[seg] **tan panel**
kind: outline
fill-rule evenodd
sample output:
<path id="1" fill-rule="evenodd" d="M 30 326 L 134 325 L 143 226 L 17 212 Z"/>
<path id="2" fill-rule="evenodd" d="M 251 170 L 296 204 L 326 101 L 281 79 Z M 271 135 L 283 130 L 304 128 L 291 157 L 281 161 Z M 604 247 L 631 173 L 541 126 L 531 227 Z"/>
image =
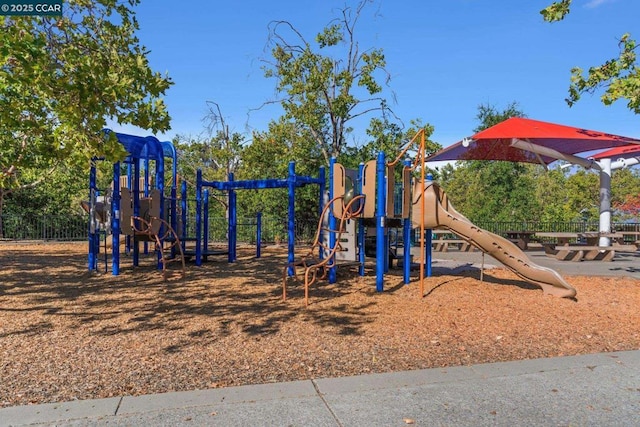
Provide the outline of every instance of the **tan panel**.
<path id="1" fill-rule="evenodd" d="M 403 169 L 403 194 L 402 217 L 403 219 L 407 219 L 410 217 L 411 209 L 411 189 L 412 191 L 411 182 L 411 167 L 405 166 Z"/>
<path id="2" fill-rule="evenodd" d="M 133 230 L 131 226 L 131 219 L 133 215 L 132 200 L 132 194 L 130 190 L 126 187 L 122 187 L 120 193 L 121 197 L 120 204 L 120 227 L 123 234 L 131 236 L 133 235 Z"/>
<path id="3" fill-rule="evenodd" d="M 336 162 L 333 166 L 333 197 L 344 196 L 345 192 L 346 180 L 345 175 L 345 171 L 344 167 L 340 164 Z M 332 208 L 333 214 L 336 218 L 341 218 L 343 213 L 343 203 L 340 201 L 334 202 Z"/>
<path id="4" fill-rule="evenodd" d="M 369 160 L 364 166 L 363 173 L 362 194 L 365 195 L 364 207 L 362 216 L 365 218 L 375 218 L 376 194 L 376 160 Z"/>
<path id="5" fill-rule="evenodd" d="M 386 206 L 386 216 L 390 217 L 394 217 L 395 207 L 395 200 L 394 195 L 395 181 L 394 166 L 388 166 L 386 171 L 387 177 Z"/>
<path id="6" fill-rule="evenodd" d="M 129 180 L 127 175 L 122 175 L 118 178 L 120 178 L 120 188 L 125 187 L 129 188 Z M 139 180 L 139 189 L 141 193 L 143 193 L 145 188 L 144 177 L 140 177 Z M 151 184 L 151 176 L 149 180 Z"/>
<path id="7" fill-rule="evenodd" d="M 160 221 L 152 219 L 155 218 L 160 218 L 161 213 L 160 210 L 160 205 L 161 193 L 159 189 L 155 189 L 150 192 L 149 203 L 148 217 L 154 234 L 159 234 L 161 225 L 162 225 Z M 147 218 L 146 214 L 144 218 Z"/>

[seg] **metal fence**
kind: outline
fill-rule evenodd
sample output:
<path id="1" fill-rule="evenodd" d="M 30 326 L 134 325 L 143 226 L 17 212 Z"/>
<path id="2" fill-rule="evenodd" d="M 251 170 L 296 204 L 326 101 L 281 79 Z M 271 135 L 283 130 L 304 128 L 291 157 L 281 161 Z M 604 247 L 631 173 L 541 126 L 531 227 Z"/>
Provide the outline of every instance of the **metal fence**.
<path id="1" fill-rule="evenodd" d="M 550 232 L 573 232 L 578 233 L 590 231 L 597 231 L 599 228 L 599 223 L 594 221 L 588 222 L 579 221 L 573 222 L 552 222 L 530 221 L 510 221 L 508 222 L 478 222 L 474 224 L 479 227 L 497 234 L 503 234 L 508 231 L 527 231 Z M 612 230 L 619 231 L 639 231 L 640 227 L 640 223 L 623 223 L 613 222 L 611 225 Z"/>
<path id="2" fill-rule="evenodd" d="M 88 217 L 84 215 L 23 215 L 7 214 L 0 217 L 2 234 L 0 238 L 12 240 L 44 240 L 79 241 L 88 239 Z M 574 232 L 597 231 L 598 227 L 598 222 L 562 222 L 514 221 L 512 222 L 478 222 L 477 226 L 497 234 L 503 235 L 508 231 Z M 287 218 L 281 218 L 262 216 L 262 242 L 285 242 L 287 238 Z M 256 244 L 257 217 L 237 218 L 237 242 Z M 228 222 L 226 218 L 220 217 L 209 217 L 209 242 L 227 242 Z M 317 221 L 295 221 L 295 231 L 297 243 L 310 243 L 314 238 L 317 226 Z M 640 223 L 612 223 L 612 230 L 619 231 L 640 231 Z M 187 220 L 187 236 L 195 237 L 195 217 L 191 216 Z"/>
<path id="3" fill-rule="evenodd" d="M 518 221 L 513 221 L 509 222 L 479 222 L 475 224 L 479 227 L 500 235 L 504 235 L 509 231 L 557 232 L 562 232 L 581 233 L 599 230 L 599 223 L 594 221 L 586 222 L 581 221 L 571 222 L 548 222 L 530 221 L 526 222 Z M 612 222 L 611 227 L 611 231 L 625 231 L 629 232 L 633 231 L 637 232 L 640 231 L 640 223 L 618 222 Z"/>
<path id="4" fill-rule="evenodd" d="M 288 230 L 287 218 L 280 218 L 263 216 L 261 220 L 261 238 L 262 242 L 285 242 L 288 237 Z M 257 217 L 243 217 L 237 218 L 237 242 L 255 244 L 257 236 Z M 223 217 L 209 217 L 209 232 L 208 241 L 216 243 L 226 242 L 228 239 L 228 220 Z M 314 239 L 317 226 L 317 221 L 308 221 L 296 220 L 294 226 L 296 239 L 297 243 L 311 243 Z M 191 237 L 195 237 L 195 217 L 190 217 L 187 221 L 187 236 Z"/>
<path id="5" fill-rule="evenodd" d="M 69 241 L 86 240 L 88 235 L 88 218 L 83 215 L 17 215 L 7 214 L 0 217 L 1 225 L 1 229 L 0 238 L 15 240 L 52 240 Z"/>
<path id="6" fill-rule="evenodd" d="M 80 241 L 88 239 L 88 217 L 84 215 L 22 215 L 6 214 L 1 217 L 0 239 L 11 240 L 41 240 Z M 263 242 L 283 242 L 287 240 L 287 219 L 262 216 L 261 238 Z M 237 218 L 237 242 L 256 244 L 257 221 L 256 217 Z M 228 241 L 228 222 L 226 218 L 209 217 L 209 241 L 218 243 Z M 298 243 L 308 243 L 313 240 L 317 225 L 316 221 L 295 221 L 295 233 Z M 195 238 L 195 216 L 187 219 L 187 236 Z"/>

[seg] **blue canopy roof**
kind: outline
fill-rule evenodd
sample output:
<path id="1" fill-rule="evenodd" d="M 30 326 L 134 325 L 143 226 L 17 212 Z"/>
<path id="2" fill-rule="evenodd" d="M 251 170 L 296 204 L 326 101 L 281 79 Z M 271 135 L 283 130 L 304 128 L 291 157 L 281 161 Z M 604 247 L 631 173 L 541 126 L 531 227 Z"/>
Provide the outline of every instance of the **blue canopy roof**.
<path id="1" fill-rule="evenodd" d="M 129 159 L 137 159 L 160 160 L 164 158 L 164 153 L 163 144 L 156 138 L 152 136 L 143 137 L 114 132 L 108 129 L 105 129 L 105 134 L 114 133 L 119 143 L 122 144 L 125 149 L 129 154 Z"/>

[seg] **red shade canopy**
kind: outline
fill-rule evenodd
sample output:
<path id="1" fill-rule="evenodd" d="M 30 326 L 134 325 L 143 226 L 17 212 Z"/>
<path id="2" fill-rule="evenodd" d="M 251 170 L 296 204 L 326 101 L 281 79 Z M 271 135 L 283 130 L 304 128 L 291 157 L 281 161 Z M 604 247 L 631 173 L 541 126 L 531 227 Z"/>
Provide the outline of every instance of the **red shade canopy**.
<path id="1" fill-rule="evenodd" d="M 629 146 L 616 147 L 592 156 L 592 158 L 598 160 L 607 158 L 614 159 L 640 157 L 640 145 L 634 144 Z"/>
<path id="2" fill-rule="evenodd" d="M 460 141 L 438 152 L 425 160 L 429 161 L 462 160 L 500 160 L 504 161 L 538 163 L 548 164 L 561 158 L 553 155 L 552 151 L 568 155 L 579 153 L 635 144 L 640 144 L 640 139 L 637 139 L 600 132 L 523 118 L 511 118 L 473 135 L 470 141 Z M 513 146 L 519 142 L 526 144 L 531 144 L 538 154 L 531 151 Z"/>

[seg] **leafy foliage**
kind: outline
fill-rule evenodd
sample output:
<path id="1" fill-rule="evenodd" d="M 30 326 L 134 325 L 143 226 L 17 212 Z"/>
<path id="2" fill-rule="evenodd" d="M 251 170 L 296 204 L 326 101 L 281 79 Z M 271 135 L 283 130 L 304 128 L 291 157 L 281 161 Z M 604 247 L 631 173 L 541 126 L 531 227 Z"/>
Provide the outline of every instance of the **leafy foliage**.
<path id="1" fill-rule="evenodd" d="M 612 206 L 614 209 L 614 215 L 620 220 L 624 221 L 628 220 L 635 221 L 640 221 L 640 172 L 636 169 L 622 169 L 614 172 L 611 179 Z"/>
<path id="2" fill-rule="evenodd" d="M 598 218 L 599 208 L 599 178 L 598 174 L 591 171 L 587 171 L 580 169 L 568 177 L 562 193 L 565 206 L 565 213 L 569 216 L 566 220 L 578 220 L 585 216 L 594 219 Z"/>
<path id="3" fill-rule="evenodd" d="M 529 195 L 534 193 L 533 181 L 527 175 L 528 167 L 522 164 L 513 162 L 491 161 L 469 161 L 460 163 L 458 168 L 449 180 L 447 190 L 459 209 L 475 221 L 497 221 L 518 220 L 536 210 L 533 201 Z M 511 117 L 525 117 L 524 113 L 518 109 L 517 103 L 513 102 L 502 111 L 498 111 L 495 106 L 482 104 L 478 106 L 478 113 L 476 117 L 480 124 L 473 132 L 484 130 Z"/>
<path id="4" fill-rule="evenodd" d="M 312 139 L 301 129 L 294 124 L 282 119 L 280 121 L 270 123 L 268 132 L 254 132 L 252 143 L 243 150 L 242 164 L 238 174 L 239 179 L 285 179 L 288 175 L 288 166 L 291 161 L 296 162 L 296 175 L 318 176 L 320 166 L 324 163 L 319 149 Z M 257 191 L 249 190 L 238 194 L 238 208 L 251 215 L 257 212 L 261 212 L 275 217 L 287 218 L 287 189 L 275 189 Z M 317 218 L 319 199 L 318 186 L 307 186 L 296 189 L 296 218 L 303 220 Z"/>
<path id="5" fill-rule="evenodd" d="M 636 114 L 640 114 L 640 68 L 636 64 L 637 54 L 636 56 L 637 44 L 628 34 L 624 34 L 619 41 L 620 52 L 618 58 L 614 58 L 607 61 L 602 65 L 590 67 L 586 76 L 580 66 L 572 69 L 571 83 L 569 91 L 569 96 L 566 101 L 571 106 L 580 99 L 583 93 L 592 94 L 604 87 L 604 92 L 601 97 L 602 104 L 609 105 L 620 99 L 626 99 L 628 108 Z"/>
<path id="6" fill-rule="evenodd" d="M 570 6 L 573 0 L 561 0 L 555 2 L 542 10 L 540 12 L 546 22 L 554 22 L 562 20 L 570 11 Z"/>
<path id="7" fill-rule="evenodd" d="M 338 156 L 346 146 L 346 136 L 351 130 L 349 124 L 355 119 L 375 111 L 389 113 L 385 99 L 380 96 L 383 86 L 378 82 L 380 73 L 386 82 L 390 78 L 385 69 L 386 61 L 382 49 L 371 49 L 361 52 L 355 36 L 356 25 L 362 11 L 371 0 L 363 0 L 353 9 L 346 7 L 342 10 L 342 16 L 317 34 L 314 46 L 288 21 L 275 21 L 270 26 L 273 61 L 264 66 L 265 77 L 278 79 L 276 89 L 282 96 L 280 102 L 288 119 L 293 121 L 307 132 L 320 148 L 327 166 L 331 157 Z"/>
<path id="8" fill-rule="evenodd" d="M 575 66 L 571 71 L 571 81 L 569 89 L 569 95 L 566 101 L 570 107 L 574 105 L 581 97 L 585 93 L 593 94 L 601 89 L 605 89 L 600 100 L 606 105 L 610 105 L 619 99 L 627 99 L 627 108 L 636 114 L 640 114 L 640 68 L 637 64 L 637 44 L 627 32 L 619 40 L 619 52 L 618 57 L 607 60 L 602 65 L 590 67 L 585 77 L 583 69 Z M 545 21 L 552 22 L 563 20 L 570 11 L 571 0 L 562 0 L 555 2 L 541 11 Z"/>
<path id="9" fill-rule="evenodd" d="M 146 56 L 148 52 L 135 35 L 138 25 L 132 9 L 140 0 L 115 1 L 111 0 L 70 0 L 65 2 L 62 17 L 22 16 L 0 16 L 0 153 L 0 214 L 2 213 L 3 201 L 14 189 L 36 187 L 60 165 L 74 169 L 79 165 L 88 170 L 90 157 L 103 156 L 110 160 L 120 160 L 125 155 L 123 147 L 112 138 L 105 139 L 102 131 L 108 117 L 122 124 L 131 124 L 157 132 L 169 129 L 169 116 L 161 97 L 172 83 L 170 79 L 150 70 Z"/>
<path id="10" fill-rule="evenodd" d="M 121 159 L 124 154 L 122 147 L 113 140 L 105 141 L 101 133 L 106 124 L 106 118 L 112 118 L 121 124 L 131 124 L 157 132 L 169 129 L 169 117 L 161 97 L 172 83 L 168 78 L 152 71 L 146 58 L 148 52 L 135 35 L 138 25 L 132 7 L 140 1 L 134 0 L 118 3 L 110 0 L 87 1 L 73 0 L 65 2 L 63 17 L 42 17 L 36 16 L 2 17 L 0 36 L 0 112 L 1 116 L 0 143 L 4 152 L 11 155 L 3 158 L 3 180 L 6 176 L 7 165 L 32 166 L 34 158 L 39 155 L 48 158 L 89 158 L 93 156 L 104 156 L 111 160 Z"/>

